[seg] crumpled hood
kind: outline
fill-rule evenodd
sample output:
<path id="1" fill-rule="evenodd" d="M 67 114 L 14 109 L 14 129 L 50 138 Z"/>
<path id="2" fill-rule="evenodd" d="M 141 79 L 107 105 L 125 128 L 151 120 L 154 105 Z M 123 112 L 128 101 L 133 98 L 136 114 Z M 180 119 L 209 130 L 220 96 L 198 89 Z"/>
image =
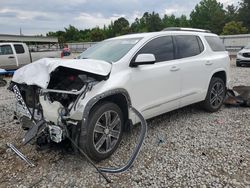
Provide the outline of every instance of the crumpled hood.
<path id="1" fill-rule="evenodd" d="M 54 71 L 56 68 L 61 66 L 64 67 L 80 70 L 91 73 L 103 76 L 107 76 L 110 73 L 112 65 L 109 63 L 105 61 L 89 59 L 68 59 L 48 58 L 44 58 L 29 64 L 15 71 L 12 81 L 13 81 L 20 84 L 35 85 L 36 85 L 42 88 L 46 89 L 49 83 L 50 79 L 50 73 Z"/>

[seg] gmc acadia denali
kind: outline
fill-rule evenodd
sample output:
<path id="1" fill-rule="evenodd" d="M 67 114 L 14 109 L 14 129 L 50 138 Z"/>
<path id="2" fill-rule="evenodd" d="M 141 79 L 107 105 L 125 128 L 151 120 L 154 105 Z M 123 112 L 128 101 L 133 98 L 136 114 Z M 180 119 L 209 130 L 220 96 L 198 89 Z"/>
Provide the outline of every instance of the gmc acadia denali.
<path id="1" fill-rule="evenodd" d="M 205 30 L 182 28 L 168 28 L 163 31 L 157 32 L 125 35 L 105 40 L 86 50 L 76 59 L 42 59 L 27 65 L 17 70 L 14 74 L 10 88 L 16 95 L 17 99 L 16 114 L 25 129 L 32 131 L 38 143 L 54 141 L 58 143 L 65 139 L 67 130 L 80 148 L 85 151 L 90 158 L 99 161 L 109 157 L 117 148 L 122 138 L 123 131 L 130 125 L 139 121 L 131 109 L 133 107 L 139 111 L 146 120 L 159 115 L 194 103 L 200 102 L 206 111 L 213 112 L 218 111 L 222 105 L 229 79 L 229 70 L 230 62 L 228 54 L 218 36 Z"/>

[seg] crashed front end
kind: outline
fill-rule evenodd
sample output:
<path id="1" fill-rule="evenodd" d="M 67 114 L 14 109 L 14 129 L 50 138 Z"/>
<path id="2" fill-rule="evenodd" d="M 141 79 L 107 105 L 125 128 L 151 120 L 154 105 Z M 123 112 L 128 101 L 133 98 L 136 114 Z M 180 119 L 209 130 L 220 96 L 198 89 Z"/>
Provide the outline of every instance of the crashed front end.
<path id="1" fill-rule="evenodd" d="M 23 141 L 24 145 L 34 139 L 36 139 L 38 145 L 46 144 L 52 141 L 58 143 L 66 138 L 67 131 L 70 131 L 70 134 L 74 134 L 74 127 L 78 127 L 82 120 L 74 118 L 74 113 L 83 113 L 78 107 L 78 103 L 85 98 L 86 93 L 88 92 L 99 82 L 107 79 L 111 69 L 111 64 L 103 61 L 93 60 L 72 60 L 50 59 L 42 59 L 19 69 L 18 69 L 14 75 L 11 83 L 9 89 L 14 92 L 17 100 L 15 114 L 24 129 L 28 130 Z"/>

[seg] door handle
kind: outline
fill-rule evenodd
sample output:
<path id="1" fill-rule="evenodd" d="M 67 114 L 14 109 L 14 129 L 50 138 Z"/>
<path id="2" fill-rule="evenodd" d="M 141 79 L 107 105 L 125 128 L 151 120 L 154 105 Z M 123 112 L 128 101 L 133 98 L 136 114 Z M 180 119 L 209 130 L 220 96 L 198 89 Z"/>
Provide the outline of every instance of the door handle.
<path id="1" fill-rule="evenodd" d="M 11 59 L 16 58 L 14 56 L 10 56 L 7 58 Z"/>
<path id="2" fill-rule="evenodd" d="M 174 71 L 172 72 L 180 70 L 180 68 L 176 66 L 172 66 L 170 70 L 170 71 Z"/>
<path id="3" fill-rule="evenodd" d="M 207 65 L 211 65 L 214 64 L 210 61 L 208 61 L 204 64 Z"/>

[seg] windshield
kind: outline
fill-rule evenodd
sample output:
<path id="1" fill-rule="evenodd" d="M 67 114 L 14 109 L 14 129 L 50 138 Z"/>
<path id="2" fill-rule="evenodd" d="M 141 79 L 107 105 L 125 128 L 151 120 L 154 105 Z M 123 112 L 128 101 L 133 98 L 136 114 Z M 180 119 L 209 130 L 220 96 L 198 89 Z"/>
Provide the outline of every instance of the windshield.
<path id="1" fill-rule="evenodd" d="M 111 40 L 103 41 L 89 48 L 85 51 L 78 57 L 81 59 L 93 59 L 102 60 L 110 62 L 115 62 L 119 60 L 125 55 L 129 52 L 130 49 L 138 43 L 141 38 L 127 38 L 123 39 L 115 39 Z"/>
<path id="2" fill-rule="evenodd" d="M 245 49 L 250 49 L 250 44 L 249 44 L 245 47 L 243 48 Z"/>

